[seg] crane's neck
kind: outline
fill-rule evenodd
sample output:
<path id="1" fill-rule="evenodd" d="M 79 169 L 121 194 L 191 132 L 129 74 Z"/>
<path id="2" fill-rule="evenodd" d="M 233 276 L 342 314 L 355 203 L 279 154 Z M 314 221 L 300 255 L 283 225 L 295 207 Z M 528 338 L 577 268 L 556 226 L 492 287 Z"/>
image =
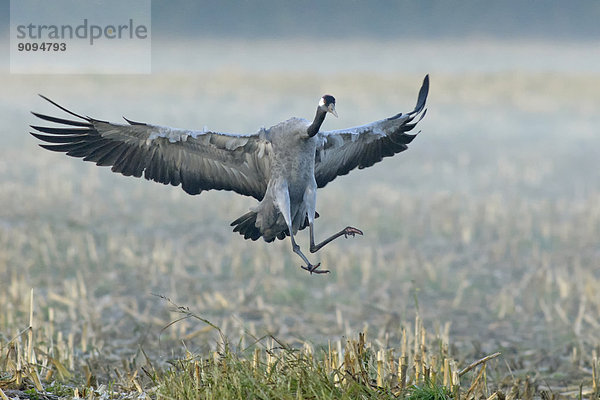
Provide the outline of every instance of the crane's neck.
<path id="1" fill-rule="evenodd" d="M 311 137 L 315 136 L 318 132 L 324 120 L 327 113 L 327 112 L 322 110 L 321 107 L 318 107 L 317 110 L 315 117 L 312 123 L 308 128 L 307 130 L 309 137 Z"/>

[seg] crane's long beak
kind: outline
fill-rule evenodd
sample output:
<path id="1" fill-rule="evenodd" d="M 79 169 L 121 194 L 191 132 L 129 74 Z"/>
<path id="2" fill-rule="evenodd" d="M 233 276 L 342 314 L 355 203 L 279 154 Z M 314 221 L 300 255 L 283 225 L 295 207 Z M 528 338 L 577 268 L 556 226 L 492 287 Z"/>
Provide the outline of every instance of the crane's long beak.
<path id="1" fill-rule="evenodd" d="M 338 115 L 335 109 L 335 104 L 330 104 L 328 107 L 328 112 L 329 112 L 335 116 L 337 119 Z"/>

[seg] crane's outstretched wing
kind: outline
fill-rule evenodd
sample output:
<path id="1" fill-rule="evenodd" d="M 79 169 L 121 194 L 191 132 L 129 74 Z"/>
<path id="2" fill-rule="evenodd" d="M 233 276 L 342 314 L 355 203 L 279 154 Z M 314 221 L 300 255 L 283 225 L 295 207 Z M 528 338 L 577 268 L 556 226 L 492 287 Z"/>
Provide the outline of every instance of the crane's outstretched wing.
<path id="1" fill-rule="evenodd" d="M 317 148 L 315 166 L 315 176 L 318 188 L 323 187 L 338 176 L 347 174 L 357 167 L 361 169 L 371 166 L 385 158 L 408 149 L 408 145 L 417 135 L 408 134 L 425 115 L 426 111 L 425 106 L 429 88 L 429 78 L 427 74 L 422 84 L 415 109 L 409 113 L 405 114 L 400 113 L 392 117 L 365 125 L 346 129 L 317 133 L 320 140 Z"/>
<path id="2" fill-rule="evenodd" d="M 261 200 L 266 190 L 270 167 L 270 145 L 264 138 L 264 129 L 251 136 L 228 134 L 205 131 L 190 131 L 135 122 L 125 119 L 128 124 L 116 124 L 73 113 L 45 97 L 41 97 L 79 120 L 71 120 L 33 113 L 37 117 L 43 120 L 62 125 L 58 127 L 30 126 L 40 133 L 29 132 L 35 137 L 50 144 L 40 144 L 43 148 L 94 162 L 100 166 L 112 166 L 112 171 L 128 176 L 142 177 L 165 184 L 180 185 L 188 194 L 197 194 L 206 189 L 229 190 Z"/>

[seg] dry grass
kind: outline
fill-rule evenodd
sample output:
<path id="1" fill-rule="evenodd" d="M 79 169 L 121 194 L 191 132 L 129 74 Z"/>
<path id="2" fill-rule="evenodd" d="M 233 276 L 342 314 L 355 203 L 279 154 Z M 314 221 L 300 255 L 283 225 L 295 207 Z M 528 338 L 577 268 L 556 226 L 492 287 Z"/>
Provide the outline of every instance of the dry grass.
<path id="1" fill-rule="evenodd" d="M 420 136 L 404 155 L 334 182 L 319 194 L 317 235 L 322 236 L 348 224 L 362 228 L 366 236 L 332 244 L 313 257 L 334 272 L 326 277 L 311 277 L 301 270 L 287 243 L 249 243 L 229 232 L 228 223 L 253 205 L 253 201 L 225 193 L 208 193 L 192 198 L 180 190 L 118 176 L 97 167 L 40 150 L 26 133 L 30 109 L 50 111 L 34 94 L 41 92 L 83 113 L 114 120 L 121 116 L 184 127 L 219 127 L 231 131 L 250 131 L 314 107 L 314 98 L 326 91 L 337 95 L 340 120 L 326 121 L 330 129 L 359 123 L 412 106 L 420 77 L 350 71 L 332 75 L 234 70 L 154 75 L 150 77 L 0 77 L 8 96 L 0 97 L 0 115 L 8 131 L 0 158 L 0 389 L 40 388 L 90 397 L 113 391 L 124 397 L 142 392 L 159 396 L 161 379 L 192 377 L 196 362 L 212 371 L 219 367 L 223 341 L 213 328 L 191 317 L 162 330 L 175 317 L 167 304 L 154 294 L 167 296 L 220 328 L 230 343 L 230 365 L 245 366 L 259 349 L 260 371 L 267 371 L 272 343 L 252 339 L 274 337 L 284 344 L 272 357 L 307 362 L 336 388 L 345 380 L 361 347 L 357 332 L 366 332 L 367 376 L 363 390 L 378 390 L 377 371 L 388 394 L 395 395 L 398 373 L 407 365 L 406 388 L 433 375 L 446 387 L 452 374 L 495 352 L 503 353 L 460 377 L 460 397 L 494 398 L 567 397 L 598 398 L 598 364 L 600 320 L 600 246 L 600 171 L 597 167 L 600 77 L 594 74 L 517 72 L 433 73 L 430 109 Z M 420 353 L 419 332 L 425 332 L 426 353 Z"/>
<path id="2" fill-rule="evenodd" d="M 207 325 L 203 331 L 217 330 L 218 336 L 215 350 L 209 355 L 194 354 L 187 350 L 184 357 L 171 361 L 172 367 L 158 369 L 145 354 L 145 365 L 133 371 L 126 366 L 114 370 L 117 377 L 109 386 L 99 383 L 87 364 L 82 365 L 82 375 L 76 378 L 72 376 L 74 354 L 85 355 L 89 352 L 86 342 L 77 347 L 71 335 L 66 344 L 60 341 L 43 345 L 47 340 L 33 337 L 40 333 L 33 327 L 33 290 L 30 299 L 30 325 L 6 344 L 0 353 L 4 375 L 0 383 L 0 394 L 31 395 L 40 398 L 130 398 L 131 394 L 148 395 L 159 399 L 208 398 L 218 399 L 259 397 L 264 398 L 332 398 L 349 399 L 358 397 L 423 399 L 428 398 L 443 399 L 463 397 L 470 399 L 488 397 L 485 369 L 486 363 L 501 354 L 496 353 L 475 362 L 461 370 L 449 355 L 448 338 L 427 333 L 418 315 L 413 325 L 407 324 L 402 329 L 402 342 L 400 348 L 383 348 L 366 339 L 367 333 L 360 333 L 357 339 L 344 339 L 331 343 L 325 348 L 315 349 L 308 341 L 300 348 L 292 347 L 270 335 L 259 339 L 250 336 L 251 344 L 243 348 L 241 340 L 237 345 L 232 345 L 221 329 L 205 319 L 161 296 L 179 317 L 169 325 L 175 325 L 187 319 L 194 319 Z M 478 368 L 479 372 L 473 375 L 470 384 L 461 384 L 466 374 Z M 506 397 L 502 391 L 495 391 L 496 395 Z"/>

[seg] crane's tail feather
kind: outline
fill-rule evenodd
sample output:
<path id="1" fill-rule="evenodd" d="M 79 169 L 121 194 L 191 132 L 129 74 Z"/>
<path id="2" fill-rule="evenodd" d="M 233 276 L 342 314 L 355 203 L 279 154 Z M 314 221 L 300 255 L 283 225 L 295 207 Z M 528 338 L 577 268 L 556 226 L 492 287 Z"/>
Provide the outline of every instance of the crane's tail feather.
<path id="1" fill-rule="evenodd" d="M 233 232 L 238 232 L 243 235 L 245 239 L 250 239 L 254 241 L 260 238 L 262 234 L 259 228 L 255 225 L 256 223 L 257 213 L 253 211 L 250 211 L 237 219 L 230 224 L 230 226 L 234 226 Z"/>
<path id="2" fill-rule="evenodd" d="M 263 234 L 260 229 L 256 226 L 257 212 L 251 211 L 243 215 L 229 225 L 234 227 L 233 232 L 239 232 L 246 239 L 250 239 L 254 241 L 258 240 Z M 268 236 L 264 236 L 265 241 L 270 242 L 274 241 L 276 238 L 281 240 L 289 236 L 289 231 L 287 228 L 273 235 L 273 233 Z M 308 218 L 306 218 L 303 225 L 299 228 L 301 230 L 309 226 Z M 319 217 L 319 213 L 315 213 L 315 218 Z"/>

